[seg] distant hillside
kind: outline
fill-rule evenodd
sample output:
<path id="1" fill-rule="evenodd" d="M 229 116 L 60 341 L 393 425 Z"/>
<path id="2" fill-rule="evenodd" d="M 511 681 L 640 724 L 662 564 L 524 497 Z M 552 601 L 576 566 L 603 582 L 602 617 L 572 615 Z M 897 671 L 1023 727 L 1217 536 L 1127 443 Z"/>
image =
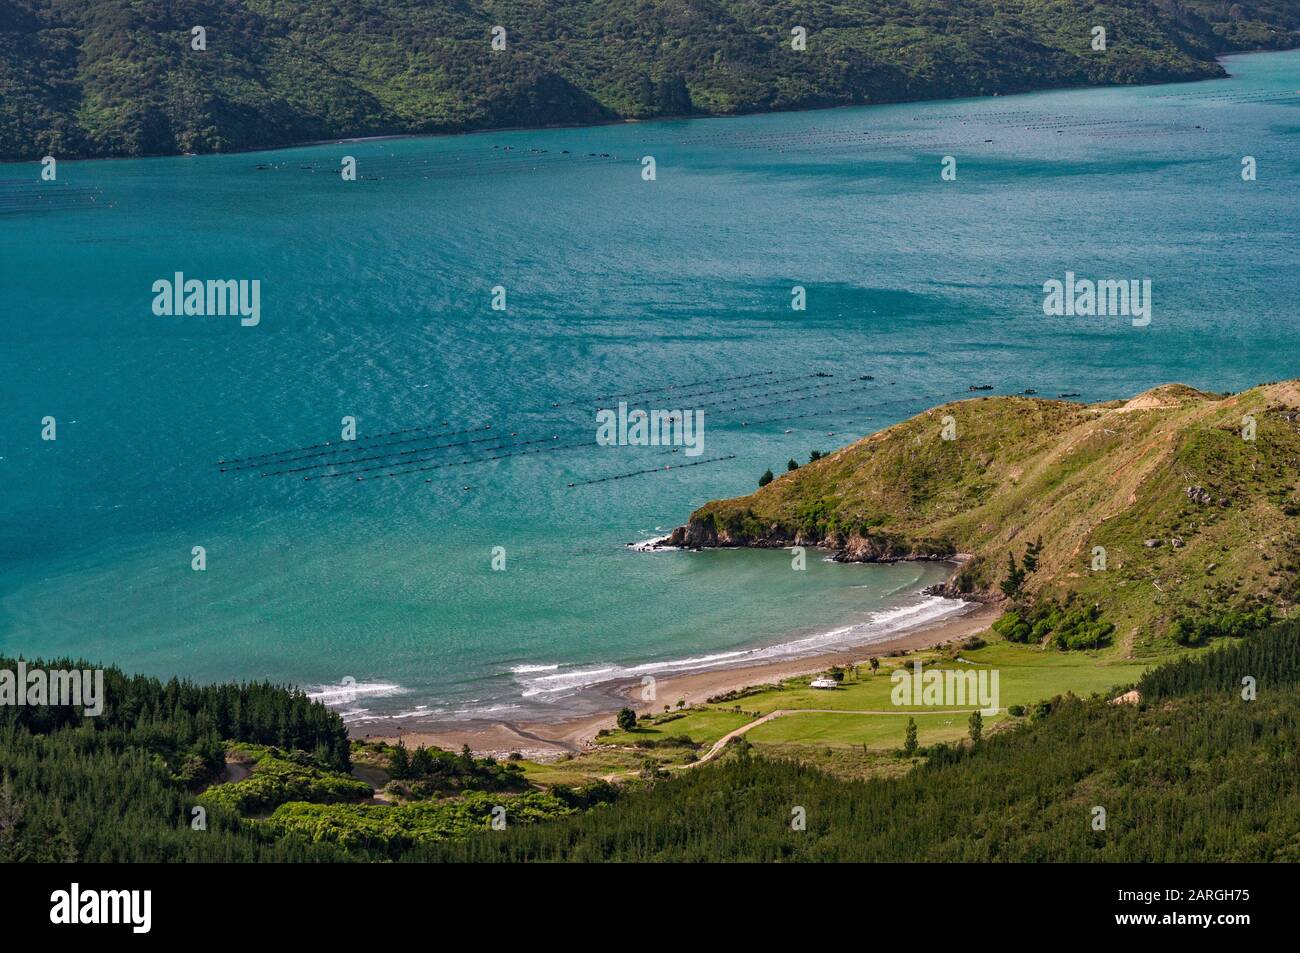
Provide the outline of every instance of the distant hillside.
<path id="1" fill-rule="evenodd" d="M 972 554 L 952 585 L 961 592 L 1001 599 L 1010 555 L 1020 562 L 1030 544 L 1042 539 L 1037 568 L 1024 579 L 1025 597 L 1064 599 L 1072 592 L 1082 605 L 1098 605 L 1127 648 L 1165 646 L 1172 622 L 1267 606 L 1284 616 L 1300 599 L 1300 384 L 1289 380 L 1222 397 L 1175 385 L 1158 387 L 1130 400 L 1087 405 L 1025 397 L 985 397 L 945 404 L 786 474 L 749 496 L 705 504 L 672 539 L 685 546 L 820 544 L 840 550 L 842 559 L 865 561 Z M 1242 439 L 1243 417 L 1255 418 L 1255 440 Z M 942 440 L 943 418 L 951 416 L 956 439 Z M 1105 550 L 1105 569 L 1093 570 L 1097 547 Z"/>
<path id="2" fill-rule="evenodd" d="M 1098 0 L 1086 3 L 1033 0 L 849 0 L 831 5 L 778 0 L 494 0 L 473 5 L 455 0 L 276 0 L 0 0 L 0 158 L 208 153 L 343 137 L 604 121 L 706 112 L 731 113 L 1018 92 L 1045 87 L 1186 80 L 1224 75 L 1213 56 L 1232 50 L 1293 47 L 1300 38 L 1300 0 Z M 1092 26 L 1107 28 L 1106 51 L 1090 49 Z M 807 51 L 791 50 L 793 26 L 808 30 Z M 191 28 L 205 27 L 207 50 L 191 50 Z M 505 51 L 489 47 L 495 24 L 506 28 Z"/>

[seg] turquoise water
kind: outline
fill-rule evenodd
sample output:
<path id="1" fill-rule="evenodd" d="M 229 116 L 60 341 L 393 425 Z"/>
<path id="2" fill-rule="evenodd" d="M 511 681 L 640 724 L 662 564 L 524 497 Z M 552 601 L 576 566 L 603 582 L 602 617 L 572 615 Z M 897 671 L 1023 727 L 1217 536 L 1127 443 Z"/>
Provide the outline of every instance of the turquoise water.
<path id="1" fill-rule="evenodd" d="M 666 532 L 707 499 L 747 492 L 764 469 L 840 445 L 984 382 L 997 391 L 1115 399 L 1171 379 L 1218 391 L 1298 375 L 1295 306 L 1300 297 L 1295 231 L 1300 217 L 1300 52 L 1230 58 L 1232 80 L 754 117 L 355 143 L 221 157 L 59 163 L 57 189 L 98 189 L 95 206 L 0 213 L 0 258 L 6 294 L 0 398 L 0 652 L 79 655 L 153 673 L 363 686 L 348 711 L 442 716 L 577 710 L 592 696 L 578 689 L 609 677 L 733 661 L 755 646 L 773 654 L 874 637 L 891 623 L 943 610 L 915 593 L 943 573 L 937 566 L 841 566 L 811 555 L 807 572 L 792 572 L 788 552 L 640 553 L 624 545 Z M 342 416 L 355 415 L 362 444 L 390 431 L 426 426 L 423 460 L 479 462 L 391 478 L 306 480 L 218 470 L 215 461 L 337 440 Z M 585 485 L 570 483 L 690 461 L 663 448 L 595 446 L 595 397 L 674 384 L 694 386 L 631 398 L 634 407 L 705 409 L 704 465 Z M 156 317 L 151 285 L 178 272 L 192 277 L 261 280 L 261 324 L 242 328 L 237 317 Z M 1065 275 L 1152 280 L 1153 319 L 1044 317 L 1042 283 Z M 432 448 L 436 434 L 488 425 L 497 442 Z M 0 169 L 11 190 L 38 181 L 35 164 Z M 544 453 L 481 460 L 556 436 Z M 340 156 L 357 157 L 362 180 L 340 180 Z M 1241 156 L 1257 157 L 1258 181 L 1242 182 Z M 207 572 L 190 571 L 194 545 L 207 547 Z M 941 156 L 957 158 L 957 180 L 940 180 Z M 807 288 L 807 311 L 790 310 L 794 284 Z M 57 418 L 58 440 L 39 439 L 44 416 Z M 655 156 L 657 180 L 642 180 L 640 156 Z M 493 286 L 507 288 L 507 311 L 491 310 Z M 494 546 L 506 548 L 506 570 L 491 570 Z"/>

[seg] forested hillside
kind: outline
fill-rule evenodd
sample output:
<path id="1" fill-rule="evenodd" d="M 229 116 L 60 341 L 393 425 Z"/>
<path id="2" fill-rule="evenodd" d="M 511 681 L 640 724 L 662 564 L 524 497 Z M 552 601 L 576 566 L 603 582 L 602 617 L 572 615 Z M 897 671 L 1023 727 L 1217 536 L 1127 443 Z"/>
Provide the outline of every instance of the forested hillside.
<path id="1" fill-rule="evenodd" d="M 45 695 L 16 698 L 21 673 L 89 670 L 86 662 L 62 660 L 18 662 L 0 657 L 0 862 L 260 862 L 378 860 L 399 857 L 413 846 L 488 828 L 494 810 L 507 810 L 514 824 L 571 814 L 615 796 L 610 785 L 597 784 L 582 792 L 556 786 L 545 792 L 530 789 L 515 766 L 418 748 L 402 770 L 390 770 L 403 803 L 372 803 L 373 785 L 354 775 L 350 751 L 357 749 L 373 764 L 376 747 L 350 743 L 340 716 L 296 690 L 264 683 L 205 685 L 124 674 L 114 667 L 103 671 L 102 713 L 83 718 L 81 706 L 48 704 Z"/>
<path id="2" fill-rule="evenodd" d="M 585 0 L 493 0 L 475 5 L 434 0 L 0 0 L 0 159 L 29 159 L 44 156 L 116 156 L 230 151 L 327 138 L 604 121 L 706 112 L 720 114 L 1015 92 L 1054 86 L 1155 82 L 1221 76 L 1214 55 L 1233 50 L 1295 46 L 1300 0 L 1096 0 L 1090 3 L 1043 0 Z M 1107 30 L 1106 51 L 1091 49 L 1092 26 Z M 807 50 L 791 49 L 795 26 L 807 29 Z M 504 26 L 505 49 L 492 50 L 492 29 Z M 192 49 L 192 29 L 206 30 L 206 49 Z"/>
<path id="3" fill-rule="evenodd" d="M 197 793 L 219 776 L 224 766 L 223 742 L 227 739 L 299 750 L 335 770 L 349 768 L 349 745 L 342 719 L 305 695 L 267 684 L 201 686 L 190 682 L 133 676 L 111 667 L 103 674 L 104 708 L 98 717 L 82 717 L 81 707 L 9 703 L 0 705 L 0 862 L 175 860 L 235 861 L 329 859 L 329 852 L 295 841 L 275 842 L 232 815 L 213 810 L 201 832 L 191 828 Z M 30 670 L 86 670 L 87 664 L 66 659 L 27 663 Z M 0 671 L 18 672 L 16 661 L 0 658 Z"/>

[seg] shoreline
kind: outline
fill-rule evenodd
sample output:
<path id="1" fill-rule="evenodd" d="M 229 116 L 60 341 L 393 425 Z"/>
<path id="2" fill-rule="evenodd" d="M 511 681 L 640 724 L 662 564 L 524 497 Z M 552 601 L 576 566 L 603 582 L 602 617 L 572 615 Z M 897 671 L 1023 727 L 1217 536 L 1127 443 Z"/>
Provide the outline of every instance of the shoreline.
<path id="1" fill-rule="evenodd" d="M 777 108 L 723 113 L 701 112 L 645 118 L 619 117 L 592 123 L 554 123 L 524 126 L 497 126 L 429 132 L 397 132 L 344 136 L 252 146 L 246 148 L 202 153 L 151 153 L 139 155 L 71 156 L 59 157 L 61 162 L 117 161 L 247 155 L 268 152 L 375 141 L 456 138 L 495 133 L 576 129 L 597 129 L 609 126 L 670 122 L 697 119 L 735 119 L 760 116 L 914 104 L 959 102 L 965 100 L 978 101 L 995 98 L 1009 99 L 1038 93 L 1113 88 L 1148 87 L 1224 81 L 1236 78 L 1224 67 L 1224 76 L 1216 76 L 1135 83 L 1108 83 L 1037 87 L 1013 92 L 931 98 L 902 99 L 863 103 L 844 103 L 796 108 Z M 1299 46 L 1280 49 L 1262 48 L 1224 52 L 1212 57 L 1222 68 L 1225 58 L 1266 53 L 1282 53 L 1300 49 Z M 22 159 L 0 158 L 0 166 L 39 163 L 40 158 Z"/>
<path id="2" fill-rule="evenodd" d="M 454 751 L 467 744 L 477 756 L 504 757 L 516 751 L 533 760 L 550 760 L 589 749 L 598 730 L 613 726 L 617 709 L 626 706 L 639 711 L 645 710 L 637 695 L 639 681 L 623 679 L 597 688 L 609 708 L 604 712 L 545 721 L 473 720 L 408 728 L 398 721 L 368 723 L 365 731 L 349 730 L 352 739 L 396 742 L 399 738 L 409 747 L 428 745 Z M 707 698 L 757 685 L 775 683 L 789 678 L 821 672 L 833 665 L 855 664 L 896 651 L 908 651 L 926 648 L 967 637 L 987 629 L 1001 612 L 996 606 L 973 603 L 974 609 L 864 645 L 798 658 L 672 675 L 658 680 L 655 710 L 682 698 L 689 704 L 703 704 Z"/>

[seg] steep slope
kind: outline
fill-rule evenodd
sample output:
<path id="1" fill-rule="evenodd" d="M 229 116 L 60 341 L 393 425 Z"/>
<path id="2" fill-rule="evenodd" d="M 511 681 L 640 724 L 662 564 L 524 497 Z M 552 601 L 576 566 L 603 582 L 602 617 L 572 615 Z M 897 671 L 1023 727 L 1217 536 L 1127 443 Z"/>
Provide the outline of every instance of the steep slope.
<path id="1" fill-rule="evenodd" d="M 276 0 L 0 0 L 0 159 L 227 151 L 326 138 L 572 123 L 705 112 L 728 113 L 1018 92 L 1045 87 L 1186 80 L 1224 75 L 1213 56 L 1230 50 L 1291 47 L 1300 42 L 1300 0 L 1246 0 L 1230 5 L 1204 0 L 1097 0 L 1089 3 L 1040 0 L 851 0 L 811 6 L 786 0 L 490 0 L 480 4 L 419 0 Z M 1091 50 L 1092 26 L 1107 29 L 1107 50 Z M 506 49 L 493 52 L 490 33 L 497 24 L 506 29 Z M 807 50 L 791 50 L 793 26 L 808 30 Z M 191 49 L 191 29 L 206 28 L 206 50 Z"/>
<path id="2" fill-rule="evenodd" d="M 971 555 L 950 586 L 959 592 L 997 599 L 1010 555 L 1020 559 L 1031 543 L 1042 540 L 1037 569 L 1025 579 L 1029 599 L 1079 597 L 1118 625 L 1125 644 L 1155 645 L 1175 619 L 1266 604 L 1284 613 L 1300 599 L 1300 383 L 1291 380 L 1225 396 L 1207 394 L 1179 385 L 1160 386 L 1129 401 L 1087 405 L 1022 397 L 981 397 L 940 406 L 782 476 L 750 496 L 706 504 L 672 535 L 673 544 L 692 547 L 822 545 L 837 549 L 841 559 L 862 561 Z M 1254 440 L 1242 437 L 1249 418 L 1254 419 Z M 946 417 L 956 439 L 942 439 Z"/>

